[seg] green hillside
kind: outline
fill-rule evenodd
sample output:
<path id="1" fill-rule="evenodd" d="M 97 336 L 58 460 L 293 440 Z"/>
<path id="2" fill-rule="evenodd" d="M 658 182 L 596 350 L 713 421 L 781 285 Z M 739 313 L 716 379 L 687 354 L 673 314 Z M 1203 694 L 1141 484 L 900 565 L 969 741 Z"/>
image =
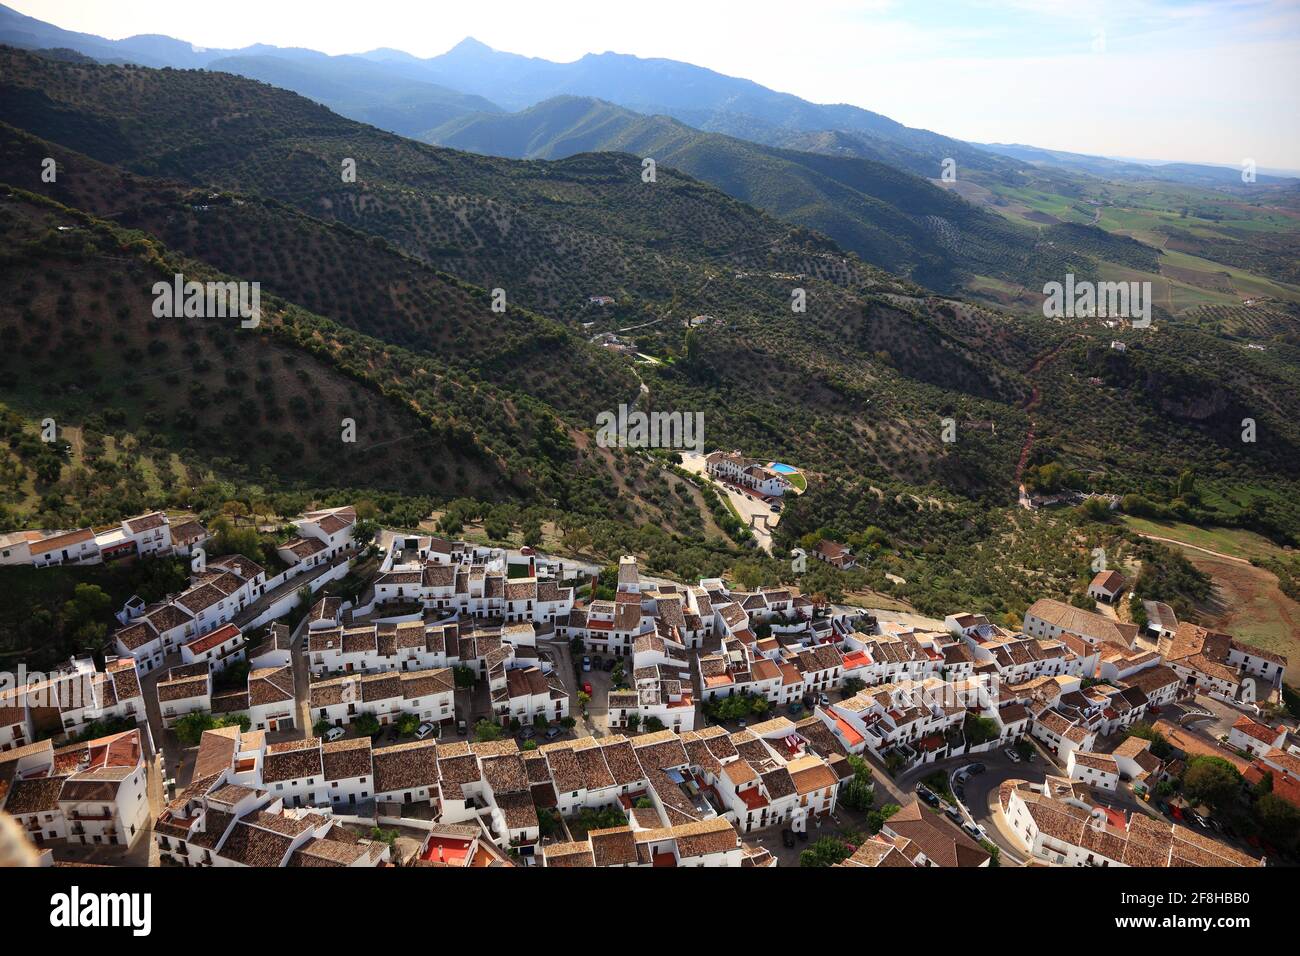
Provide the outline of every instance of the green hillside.
<path id="1" fill-rule="evenodd" d="M 1055 275 L 1096 276 L 1099 259 L 1120 259 L 1129 254 L 1125 242 L 1099 230 L 1089 235 L 1056 234 L 1049 245 L 1042 244 L 1036 231 L 979 208 L 909 172 L 862 156 L 831 153 L 825 146 L 817 152 L 778 148 L 720 134 L 701 132 L 667 116 L 647 116 L 592 98 L 558 97 L 514 114 L 484 113 L 458 117 L 422 135 L 426 141 L 485 154 L 521 158 L 561 159 L 585 151 L 617 151 L 654 159 L 659 164 L 679 169 L 775 216 L 820 231 L 870 263 L 941 291 L 957 291 L 971 274 L 989 276 L 1016 283 L 1038 285 Z M 938 176 L 937 163 L 926 174 Z"/>

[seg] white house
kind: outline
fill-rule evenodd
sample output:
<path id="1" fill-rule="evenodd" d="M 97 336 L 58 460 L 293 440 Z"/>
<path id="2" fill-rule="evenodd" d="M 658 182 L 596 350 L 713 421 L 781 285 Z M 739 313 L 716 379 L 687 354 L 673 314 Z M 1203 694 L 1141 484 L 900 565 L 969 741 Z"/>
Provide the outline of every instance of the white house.
<path id="1" fill-rule="evenodd" d="M 1068 777 L 1073 781 L 1104 790 L 1114 792 L 1118 786 L 1120 773 L 1116 759 L 1111 755 L 1081 752 L 1077 750 L 1069 750 L 1066 766 Z"/>

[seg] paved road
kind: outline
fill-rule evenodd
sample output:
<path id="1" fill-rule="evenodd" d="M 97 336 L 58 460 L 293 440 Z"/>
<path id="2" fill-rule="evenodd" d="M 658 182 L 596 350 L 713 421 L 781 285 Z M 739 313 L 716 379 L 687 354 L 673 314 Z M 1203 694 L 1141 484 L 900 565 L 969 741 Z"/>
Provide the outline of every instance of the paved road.
<path id="1" fill-rule="evenodd" d="M 759 547 L 771 554 L 773 546 L 771 531 L 779 521 L 780 516 L 774 513 L 766 503 L 753 499 L 709 478 L 706 471 L 705 456 L 694 452 L 682 451 L 682 468 L 708 479 L 719 493 L 726 495 L 736 509 L 742 520 L 750 529 Z"/>

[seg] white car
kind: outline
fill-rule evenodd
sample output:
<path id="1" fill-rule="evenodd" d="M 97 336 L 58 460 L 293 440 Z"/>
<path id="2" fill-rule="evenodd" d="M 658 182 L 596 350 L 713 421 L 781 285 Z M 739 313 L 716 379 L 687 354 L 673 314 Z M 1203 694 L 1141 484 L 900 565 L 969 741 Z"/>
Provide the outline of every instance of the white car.
<path id="1" fill-rule="evenodd" d="M 332 727 L 325 733 L 324 738 L 327 742 L 334 742 L 344 737 L 346 732 L 344 728 L 337 726 Z"/>
<path id="2" fill-rule="evenodd" d="M 436 730 L 436 725 L 427 721 L 420 724 L 414 735 L 416 739 L 423 740 Z"/>
<path id="3" fill-rule="evenodd" d="M 1003 753 L 1014 763 L 1019 763 L 1022 759 L 1019 753 L 1013 748 L 1006 748 Z"/>

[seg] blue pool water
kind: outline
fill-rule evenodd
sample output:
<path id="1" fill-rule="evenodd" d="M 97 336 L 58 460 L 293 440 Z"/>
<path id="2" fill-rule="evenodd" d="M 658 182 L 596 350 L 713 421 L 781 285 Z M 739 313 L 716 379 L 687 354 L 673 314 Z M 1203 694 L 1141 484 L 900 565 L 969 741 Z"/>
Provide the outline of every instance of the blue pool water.
<path id="1" fill-rule="evenodd" d="M 770 467 L 772 471 L 782 474 L 790 474 L 797 473 L 798 469 L 782 463 L 773 462 Z"/>

